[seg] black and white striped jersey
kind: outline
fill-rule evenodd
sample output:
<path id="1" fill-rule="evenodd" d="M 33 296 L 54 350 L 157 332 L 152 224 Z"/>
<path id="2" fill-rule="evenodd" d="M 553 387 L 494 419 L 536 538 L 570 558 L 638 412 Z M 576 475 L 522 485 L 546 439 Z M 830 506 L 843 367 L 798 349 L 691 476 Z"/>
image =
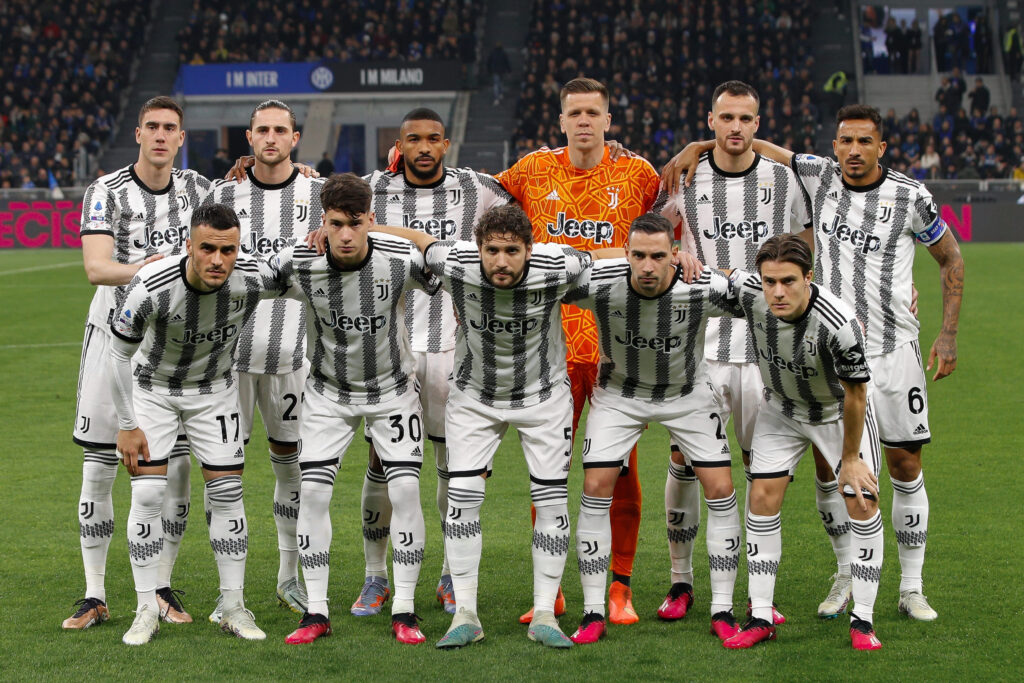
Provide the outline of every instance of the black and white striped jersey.
<path id="1" fill-rule="evenodd" d="M 102 176 L 90 184 L 83 198 L 80 235 L 108 235 L 115 240 L 111 260 L 123 264 L 139 264 L 157 253 L 166 256 L 183 251 L 193 210 L 199 205 L 211 183 L 193 170 L 172 169 L 170 182 L 165 188 L 154 190 L 146 186 L 137 175 L 132 164 L 115 172 Z M 127 288 L 101 285 L 96 288 L 89 310 L 88 322 L 106 332 L 113 319 L 113 315 Z"/>
<path id="2" fill-rule="evenodd" d="M 721 170 L 715 163 L 712 152 L 707 152 L 700 157 L 692 184 L 672 196 L 661 213 L 673 223 L 682 223 L 682 242 L 705 264 L 713 268 L 754 270 L 755 256 L 762 243 L 774 235 L 787 232 L 798 233 L 810 225 L 809 207 L 792 170 L 770 159 L 756 155 L 753 164 L 745 171 L 733 173 Z M 724 317 L 708 320 L 705 350 L 707 357 L 718 361 L 740 363 L 756 361 L 755 352 L 746 330 L 746 322 L 742 319 Z"/>
<path id="3" fill-rule="evenodd" d="M 815 238 L 815 280 L 851 306 L 866 329 L 866 352 L 871 357 L 890 352 L 903 344 L 918 339 L 919 321 L 910 311 L 915 239 L 928 246 L 935 244 L 947 230 L 930 193 L 923 184 L 885 167 L 877 182 L 861 187 L 851 186 L 844 182 L 839 164 L 833 159 L 807 155 L 793 155 L 793 166 L 811 201 Z"/>
<path id="4" fill-rule="evenodd" d="M 328 253 L 321 255 L 303 246 L 287 248 L 270 261 L 281 280 L 290 286 L 287 295 L 305 303 L 308 335 L 306 353 L 310 366 L 307 387 L 340 404 L 381 404 L 414 389 L 413 363 L 403 316 L 404 298 L 410 290 L 419 289 L 431 294 L 439 289 L 437 279 L 427 274 L 421 252 L 410 241 L 375 232 L 369 239 L 369 250 L 362 264 L 348 269 L 338 267 Z"/>
<path id="5" fill-rule="evenodd" d="M 567 380 L 565 340 L 561 320 L 561 300 L 590 266 L 590 255 L 562 245 L 535 243 L 521 280 L 515 287 L 495 288 L 484 275 L 477 244 L 469 241 L 434 242 L 426 251 L 427 266 L 442 279 L 443 287 L 451 293 L 459 321 L 453 375 L 455 386 L 486 405 L 498 408 L 521 408 L 538 404 L 548 399 L 556 385 Z"/>
<path id="6" fill-rule="evenodd" d="M 234 209 L 239 219 L 241 230 L 241 252 L 255 258 L 267 260 L 286 247 L 303 241 L 310 231 L 318 229 L 323 221 L 320 194 L 324 180 L 304 177 L 295 168 L 287 181 L 273 185 L 258 182 L 249 168 L 247 179 L 240 184 L 233 180 L 217 180 L 203 203 L 223 203 Z M 261 304 L 243 332 L 236 349 L 236 371 L 257 374 L 285 374 L 301 369 L 305 334 L 305 317 L 302 304 L 292 300 L 276 299 Z"/>
<path id="7" fill-rule="evenodd" d="M 730 294 L 744 311 L 758 356 L 757 362 L 765 387 L 764 398 L 785 416 L 800 422 L 819 424 L 841 419 L 844 393 L 840 380 L 856 383 L 869 382 L 870 374 L 864 350 L 861 326 L 849 306 L 823 288 L 812 282 L 809 306 L 797 321 L 785 321 L 775 316 L 770 310 L 762 290 L 760 276 L 736 269 L 730 277 Z"/>
<path id="8" fill-rule="evenodd" d="M 402 172 L 376 171 L 364 177 L 369 183 L 373 193 L 372 206 L 377 224 L 410 228 L 425 232 L 440 240 L 473 240 L 474 227 L 485 211 L 512 202 L 512 197 L 493 177 L 465 168 L 445 168 L 443 177 L 431 185 L 419 186 L 409 184 Z M 404 314 L 412 351 L 436 353 L 454 348 L 457 324 L 450 295 L 443 291 L 434 297 L 419 292 L 408 292 Z"/>
<path id="9" fill-rule="evenodd" d="M 110 326 L 113 334 L 127 342 L 141 344 L 134 357 L 136 383 L 140 388 L 160 394 L 175 396 L 210 394 L 225 390 L 235 384 L 232 354 L 245 324 L 254 314 L 260 300 L 282 295 L 284 286 L 275 279 L 275 271 L 265 262 L 239 256 L 232 272 L 221 287 L 211 292 L 202 292 L 192 287 L 186 280 L 187 255 L 146 264 L 133 278 Z"/>
<path id="10" fill-rule="evenodd" d="M 704 339 L 707 320 L 713 316 L 742 316 L 743 312 L 729 296 L 729 282 L 720 272 L 707 267 L 691 285 L 680 279 L 678 269 L 668 289 L 657 297 L 646 297 L 632 288 L 630 265 L 625 259 L 597 260 L 590 271 L 580 279 L 578 286 L 567 294 L 564 301 L 592 311 L 596 321 L 601 358 L 598 373 L 598 386 L 622 396 L 658 402 L 687 395 L 706 372 Z"/>

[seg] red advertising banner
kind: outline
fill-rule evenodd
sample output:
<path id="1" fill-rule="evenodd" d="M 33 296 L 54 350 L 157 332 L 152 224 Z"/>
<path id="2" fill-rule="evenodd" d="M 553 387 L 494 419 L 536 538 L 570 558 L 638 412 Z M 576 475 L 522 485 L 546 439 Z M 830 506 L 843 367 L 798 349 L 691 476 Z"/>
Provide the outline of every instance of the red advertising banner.
<path id="1" fill-rule="evenodd" d="M 25 248 L 57 248 L 64 247 L 81 248 L 81 241 L 79 234 L 82 204 L 80 200 L 0 200 L 0 249 Z"/>

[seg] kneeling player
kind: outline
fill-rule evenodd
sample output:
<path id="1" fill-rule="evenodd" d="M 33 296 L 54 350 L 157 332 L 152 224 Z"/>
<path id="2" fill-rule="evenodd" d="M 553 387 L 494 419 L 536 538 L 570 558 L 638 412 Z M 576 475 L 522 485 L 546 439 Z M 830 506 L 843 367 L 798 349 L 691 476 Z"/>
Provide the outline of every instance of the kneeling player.
<path id="1" fill-rule="evenodd" d="M 583 446 L 584 485 L 577 536 L 577 549 L 584 596 L 584 620 L 571 639 L 578 644 L 596 642 L 605 632 L 604 590 L 611 549 L 609 511 L 619 470 L 625 465 L 623 457 L 634 446 L 646 424 L 660 422 L 691 457 L 709 508 L 707 543 L 711 566 L 711 631 L 724 640 L 738 629 L 733 614 L 733 592 L 739 556 L 740 522 L 731 476 L 728 444 L 723 432 L 719 405 L 708 381 L 703 352 L 707 317 L 742 313 L 728 302 L 729 282 L 716 271 L 707 269 L 691 284 L 685 284 L 673 262 L 673 227 L 665 217 L 648 213 L 632 221 L 626 246 L 627 261 L 603 261 L 594 265 L 590 274 L 564 300 L 595 312 L 601 359 Z M 673 576 L 677 575 L 682 520 L 682 515 L 669 514 L 668 536 L 673 559 Z M 671 463 L 667 487 L 681 486 L 677 471 L 682 467 Z"/>
<path id="2" fill-rule="evenodd" d="M 851 638 L 854 649 L 869 650 L 881 648 L 872 626 L 873 608 L 880 578 L 883 551 L 882 528 L 877 499 L 880 458 L 876 428 L 866 394 L 870 374 L 864 351 L 861 325 L 847 305 L 812 282 L 812 256 L 807 243 L 794 235 L 780 235 L 766 241 L 755 257 L 760 276 L 736 270 L 731 274 L 732 294 L 744 310 L 758 354 L 758 365 L 766 386 L 753 437 L 751 470 L 753 481 L 747 521 L 747 554 L 752 617 L 737 634 L 723 642 L 726 648 L 747 648 L 760 641 L 774 639 L 777 631 L 771 621 L 774 586 L 782 551 L 780 510 L 791 472 L 810 445 L 817 446 L 838 476 L 838 486 L 844 494 L 854 537 L 852 567 L 854 608 L 851 614 Z"/>
<path id="3" fill-rule="evenodd" d="M 425 531 L 419 496 L 419 475 L 422 464 L 423 432 L 414 366 L 403 321 L 404 293 L 414 288 L 435 292 L 438 284 L 425 274 L 423 257 L 411 243 L 383 235 L 368 237 L 373 220 L 370 185 L 354 174 L 333 175 L 324 185 L 321 195 L 328 249 L 324 255 L 303 247 L 287 247 L 272 262 L 292 296 L 306 302 L 309 371 L 299 429 L 301 484 L 297 532 L 299 555 L 310 603 L 297 628 L 285 641 L 294 644 L 308 643 L 331 633 L 327 601 L 327 591 L 332 531 L 329 508 L 338 467 L 360 423 L 365 417 L 367 433 L 377 445 L 393 510 L 391 529 L 396 596 L 392 604 L 392 629 L 399 642 L 414 644 L 425 641 L 414 613 L 414 593 L 423 557 Z"/>

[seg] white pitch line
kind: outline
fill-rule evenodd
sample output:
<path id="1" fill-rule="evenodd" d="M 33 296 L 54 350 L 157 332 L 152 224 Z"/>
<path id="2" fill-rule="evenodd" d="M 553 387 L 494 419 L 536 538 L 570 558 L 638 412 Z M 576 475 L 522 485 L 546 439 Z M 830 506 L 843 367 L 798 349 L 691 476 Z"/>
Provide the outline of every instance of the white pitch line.
<path id="1" fill-rule="evenodd" d="M 76 342 L 63 342 L 39 344 L 24 344 L 4 345 L 0 345 L 0 350 L 9 350 L 35 348 L 58 347 L 64 347 L 81 346 L 82 342 L 78 341 Z"/>
<path id="2" fill-rule="evenodd" d="M 82 265 L 82 261 L 73 261 L 64 263 L 31 267 L 5 271 L 0 271 L 0 276 L 11 275 L 32 272 L 56 269 Z"/>

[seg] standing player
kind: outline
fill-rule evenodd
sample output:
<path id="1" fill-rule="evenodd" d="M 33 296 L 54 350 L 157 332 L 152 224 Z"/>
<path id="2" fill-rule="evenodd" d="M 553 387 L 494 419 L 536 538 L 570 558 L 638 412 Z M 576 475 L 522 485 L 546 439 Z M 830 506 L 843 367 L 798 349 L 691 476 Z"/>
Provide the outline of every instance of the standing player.
<path id="1" fill-rule="evenodd" d="M 611 120 L 608 110 L 608 91 L 602 83 L 588 78 L 575 78 L 564 85 L 560 94 L 561 108 L 560 125 L 567 138 L 567 148 L 543 149 L 529 154 L 496 178 L 519 201 L 533 225 L 535 243 L 559 243 L 584 251 L 624 245 L 631 220 L 653 209 L 659 193 L 659 177 L 651 165 L 643 158 L 623 156 L 612 162 L 604 142 Z M 640 523 L 641 495 L 634 448 L 616 486 L 611 512 L 613 580 L 609 588 L 609 616 L 611 623 L 632 624 L 639 619 L 632 605 L 630 582 Z M 585 402 L 593 390 L 599 359 L 597 333 L 591 312 L 566 306 L 561 315 L 568 346 L 568 369 L 574 403 L 573 426 L 575 432 Z M 558 615 L 564 612 L 564 599 L 559 593 Z M 528 623 L 532 616 L 528 611 L 519 620 Z"/>
<path id="2" fill-rule="evenodd" d="M 443 121 L 435 111 L 417 107 L 403 118 L 396 146 L 404 161 L 395 170 L 377 171 L 365 177 L 373 192 L 372 209 L 378 223 L 420 230 L 440 240 L 472 240 L 473 227 L 486 210 L 508 203 L 512 198 L 492 177 L 464 168 L 445 168 L 443 161 L 449 145 Z M 426 438 L 432 441 L 437 471 L 436 501 L 442 525 L 447 508 L 448 484 L 444 410 L 448 395 L 448 378 L 453 368 L 456 322 L 450 294 L 442 291 L 432 297 L 416 290 L 406 293 L 404 316 L 416 369 Z M 358 616 L 378 614 L 389 595 L 386 560 L 391 510 L 383 469 L 373 446 L 363 486 L 361 502 L 366 569 L 364 585 L 350 612 Z M 439 601 L 448 613 L 455 614 L 455 602 L 446 555 L 436 592 Z"/>
<path id="3" fill-rule="evenodd" d="M 298 427 L 303 403 L 305 319 L 301 302 L 283 299 L 261 303 L 241 334 L 236 352 L 242 432 L 246 445 L 251 435 L 255 408 L 258 404 L 266 430 L 275 482 L 273 509 L 278 538 L 279 562 L 276 593 L 280 603 L 303 615 L 307 608 L 306 590 L 298 579 L 298 550 L 296 533 L 299 505 Z M 254 258 L 269 259 L 287 246 L 303 240 L 312 227 L 321 224 L 320 190 L 324 181 L 304 176 L 290 161 L 290 153 L 299 140 L 294 112 L 284 102 L 270 99 L 254 107 L 246 135 L 255 155 L 254 163 L 240 184 L 232 179 L 215 181 L 204 203 L 221 203 L 234 209 L 241 225 L 241 252 Z M 209 618 L 216 623 L 219 619 L 219 608 Z"/>
<path id="4" fill-rule="evenodd" d="M 306 384 L 306 404 L 300 422 L 301 503 L 297 528 L 301 561 L 310 601 L 297 629 L 285 639 L 292 644 L 308 643 L 331 633 L 327 595 L 332 533 L 329 507 L 340 462 L 364 417 L 367 432 L 378 446 L 394 517 L 391 531 L 396 590 L 392 608 L 392 629 L 399 642 L 413 644 L 426 640 L 417 625 L 413 598 L 423 557 L 424 523 L 419 497 L 419 474 L 422 464 L 423 431 L 418 392 L 404 318 L 404 295 L 413 288 L 434 292 L 438 284 L 425 276 L 422 254 L 409 242 L 385 236 L 367 236 L 374 219 L 369 184 L 352 174 L 334 175 L 325 183 L 321 195 L 327 244 L 325 256 L 304 247 L 285 250 L 274 262 L 282 280 L 292 286 L 292 295 L 305 302 L 310 334 L 306 350 L 311 369 Z"/>
<path id="5" fill-rule="evenodd" d="M 583 451 L 584 483 L 577 534 L 577 551 L 584 594 L 584 619 L 571 638 L 577 644 L 594 643 L 605 633 L 604 591 L 610 552 L 611 532 L 608 513 L 616 481 L 627 450 L 633 447 L 648 422 L 660 422 L 687 452 L 703 488 L 709 511 L 707 542 L 711 571 L 711 631 L 723 640 L 738 630 L 733 613 L 733 593 L 741 544 L 739 515 L 729 467 L 729 446 L 723 430 L 724 419 L 704 363 L 705 326 L 710 316 L 743 315 L 737 307 L 728 305 L 729 283 L 719 272 L 707 269 L 691 284 L 684 283 L 674 263 L 673 225 L 663 216 L 645 214 L 632 222 L 626 247 L 627 261 L 600 261 L 564 299 L 595 313 L 601 356 L 597 385 L 592 393 Z M 667 514 L 673 581 L 681 574 L 680 533 L 684 518 L 671 508 Z M 683 464 L 671 462 L 667 487 L 681 475 Z"/>
<path id="6" fill-rule="evenodd" d="M 552 648 L 572 647 L 555 619 L 555 601 L 569 547 L 567 484 L 572 438 L 572 400 L 567 378 L 560 300 L 589 267 L 589 255 L 553 244 L 533 244 L 531 222 L 520 207 L 508 206 L 489 210 L 476 226 L 476 241 L 438 241 L 427 234 L 406 229 L 379 228 L 411 240 L 424 251 L 427 264 L 452 295 L 459 324 L 451 391 L 445 415 L 448 433 L 455 437 L 449 445 L 449 508 L 443 529 L 458 610 L 446 635 L 437 644 L 438 648 L 456 648 L 484 639 L 477 611 L 477 588 L 482 539 L 480 519 L 487 474 L 501 439 L 510 426 L 517 429 L 529 470 L 531 498 L 537 513 L 533 534 L 534 610 L 527 637 Z"/>
<path id="7" fill-rule="evenodd" d="M 113 336 L 110 353 L 115 388 L 114 401 L 119 423 L 117 449 L 132 478 L 132 498 L 128 521 L 128 543 L 138 602 L 135 620 L 122 639 L 128 646 L 146 644 L 159 630 L 155 590 L 158 570 L 156 563 L 165 538 L 160 519 L 167 482 L 167 460 L 181 424 L 203 469 L 210 540 L 218 568 L 223 609 L 220 628 L 246 640 L 261 640 L 266 637 L 242 602 L 248 539 L 241 478 L 244 461 L 238 409 L 238 398 L 232 356 L 242 330 L 261 299 L 281 293 L 268 264 L 238 257 L 240 231 L 237 218 L 231 208 L 214 204 L 200 207 L 192 215 L 185 256 L 146 265 L 133 278 L 110 324 Z M 132 358 L 138 353 L 140 360 L 133 373 Z"/>
<path id="8" fill-rule="evenodd" d="M 118 459 L 115 453 L 117 430 L 113 400 L 113 379 L 109 370 L 110 324 L 127 284 L 144 264 L 167 256 L 180 249 L 186 237 L 191 214 L 210 186 L 207 180 L 193 171 L 173 169 L 173 161 L 184 140 L 183 110 L 172 98 L 161 96 L 147 100 L 139 112 L 136 140 L 140 147 L 136 163 L 95 180 L 84 196 L 81 228 L 83 258 L 89 283 L 97 286 L 87 319 L 79 379 L 74 440 L 84 450 L 83 479 L 79 505 L 80 540 L 86 579 L 86 597 L 76 603 L 76 612 L 62 623 L 64 629 L 83 629 L 109 619 L 104 584 L 106 557 L 114 527 L 112 493 Z M 190 510 L 188 445 L 182 435 L 169 454 L 167 489 L 161 523 L 166 532 L 159 564 L 157 601 L 161 618 L 172 623 L 191 622 L 170 585 L 171 573 Z"/>
<path id="9" fill-rule="evenodd" d="M 786 166 L 756 154 L 751 146 L 759 123 L 759 95 L 753 87 L 740 81 L 728 81 L 715 88 L 707 124 L 716 136 L 711 149 L 700 156 L 692 184 L 670 198 L 661 213 L 674 224 L 682 222 L 684 243 L 694 250 L 699 261 L 719 269 L 741 268 L 753 270 L 755 256 L 760 245 L 771 236 L 787 232 L 800 232 L 810 224 L 806 201 L 792 171 Z M 720 402 L 723 426 L 732 416 L 734 433 L 742 452 L 748 495 L 744 509 L 749 508 L 750 453 L 754 424 L 763 389 L 754 348 L 744 319 L 718 317 L 708 320 L 705 344 L 709 379 Z M 667 620 L 682 619 L 693 602 L 692 551 L 700 520 L 699 499 L 694 473 L 674 446 L 672 472 L 666 488 L 666 513 L 682 528 L 675 546 L 682 569 L 657 614 Z M 777 611 L 772 616 L 776 624 L 785 620 Z"/>
<path id="10" fill-rule="evenodd" d="M 883 539 L 877 484 L 880 457 L 874 420 L 866 392 L 870 374 L 863 347 L 861 325 L 847 304 L 812 282 L 810 246 L 797 235 L 778 235 L 765 242 L 755 258 L 759 276 L 738 269 L 732 273 L 733 295 L 747 318 L 758 354 L 758 363 L 765 386 L 764 398 L 758 412 L 752 444 L 750 509 L 747 514 L 746 545 L 752 615 L 740 631 L 722 643 L 728 649 L 742 649 L 776 637 L 772 617 L 772 601 L 782 550 L 780 510 L 791 473 L 811 443 L 817 447 L 838 476 L 838 485 L 845 498 L 854 538 L 851 566 L 855 607 L 851 613 L 850 632 L 853 649 L 873 650 L 881 647 L 872 627 L 873 607 L 881 574 Z"/>

